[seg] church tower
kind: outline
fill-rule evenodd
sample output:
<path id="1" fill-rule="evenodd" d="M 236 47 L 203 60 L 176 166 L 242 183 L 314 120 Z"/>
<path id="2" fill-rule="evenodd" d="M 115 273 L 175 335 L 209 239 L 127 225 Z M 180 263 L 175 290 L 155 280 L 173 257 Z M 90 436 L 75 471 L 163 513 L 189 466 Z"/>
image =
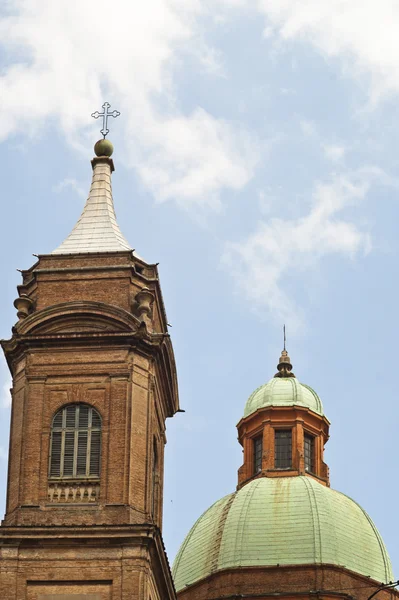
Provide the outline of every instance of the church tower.
<path id="1" fill-rule="evenodd" d="M 39 255 L 36 263 L 23 273 L 15 303 L 18 319 L 10 340 L 1 342 L 12 377 L 12 407 L 6 513 L 0 529 L 0 595 L 5 600 L 109 600 L 173 600 L 175 593 L 161 534 L 162 525 L 163 475 L 166 418 L 174 415 L 179 408 L 176 369 L 156 265 L 148 264 L 135 253 L 121 233 L 115 217 L 110 176 L 114 169 L 112 143 L 104 139 L 96 144 L 91 188 L 82 215 L 66 240 L 49 255 Z"/>
<path id="2" fill-rule="evenodd" d="M 253 392 L 246 403 L 243 416 L 238 423 L 238 439 L 243 448 L 243 465 L 239 468 L 237 490 L 214 503 L 195 523 L 182 545 L 174 563 L 173 572 L 179 600 L 266 599 L 303 600 L 314 598 L 329 600 L 341 598 L 367 600 L 378 591 L 378 599 L 399 598 L 399 593 L 389 584 L 393 579 L 390 560 L 381 536 L 367 513 L 349 497 L 330 488 L 329 473 L 323 457 L 324 446 L 329 436 L 329 425 L 319 396 L 312 388 L 299 382 L 293 373 L 290 359 L 284 347 L 274 378 Z"/>

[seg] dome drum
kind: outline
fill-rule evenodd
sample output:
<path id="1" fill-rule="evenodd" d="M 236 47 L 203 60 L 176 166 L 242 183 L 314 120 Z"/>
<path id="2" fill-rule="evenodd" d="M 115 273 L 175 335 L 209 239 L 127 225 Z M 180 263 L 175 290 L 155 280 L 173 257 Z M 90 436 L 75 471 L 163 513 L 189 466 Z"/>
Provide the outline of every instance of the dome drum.
<path id="1" fill-rule="evenodd" d="M 274 566 L 260 567 L 240 567 L 230 568 L 215 572 L 197 582 L 178 590 L 178 600 L 217 600 L 224 599 L 235 600 L 249 598 L 256 600 L 265 600 L 271 598 L 281 598 L 285 600 L 355 600 L 367 600 L 372 592 L 376 590 L 376 582 L 370 582 L 369 577 L 361 576 L 343 567 L 330 564 L 304 565 L 278 565 Z M 381 590 L 375 600 L 392 600 L 398 596 L 392 594 L 391 590 Z M 353 592 L 354 587 L 356 591 L 356 596 Z"/>
<path id="2" fill-rule="evenodd" d="M 328 468 L 323 459 L 324 451 L 324 446 L 328 439 L 328 422 L 325 418 L 302 407 L 297 406 L 291 407 L 279 407 L 261 408 L 248 417 L 241 420 L 238 425 L 238 439 L 243 447 L 244 455 L 244 461 L 238 472 L 238 488 L 248 481 L 259 476 L 276 477 L 287 477 L 295 475 L 309 475 L 316 478 L 324 484 L 329 486 L 329 479 Z M 285 441 L 286 451 L 285 462 L 279 460 L 278 454 L 281 450 L 281 440 Z M 261 458 L 255 456 L 256 452 L 261 454 Z"/>

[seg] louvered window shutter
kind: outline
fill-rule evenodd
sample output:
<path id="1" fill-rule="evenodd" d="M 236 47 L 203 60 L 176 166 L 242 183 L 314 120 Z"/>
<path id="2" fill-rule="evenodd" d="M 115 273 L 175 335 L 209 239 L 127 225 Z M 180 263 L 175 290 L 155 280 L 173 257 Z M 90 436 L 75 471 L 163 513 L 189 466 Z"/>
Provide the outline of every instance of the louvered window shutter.
<path id="1" fill-rule="evenodd" d="M 54 477 L 60 477 L 61 459 L 62 432 L 58 431 L 53 431 L 52 435 L 51 448 L 51 460 L 50 475 Z"/>
<path id="2" fill-rule="evenodd" d="M 76 467 L 76 475 L 87 475 L 87 460 L 88 438 L 88 431 L 79 431 L 78 434 L 77 460 Z"/>
<path id="3" fill-rule="evenodd" d="M 66 414 L 65 424 L 66 428 L 73 428 L 74 430 L 76 423 L 76 415 L 78 406 L 72 405 L 73 406 L 69 406 L 64 409 Z"/>
<path id="4" fill-rule="evenodd" d="M 64 447 L 63 466 L 62 475 L 67 476 L 72 476 L 74 469 L 74 460 L 75 438 L 75 431 L 66 431 L 64 437 Z"/>
<path id="5" fill-rule="evenodd" d="M 90 475 L 92 476 L 99 475 L 100 471 L 100 461 L 101 439 L 101 431 L 92 431 L 91 434 L 90 462 Z"/>
<path id="6" fill-rule="evenodd" d="M 53 429 L 60 428 L 62 428 L 62 425 L 63 411 L 59 411 L 55 416 L 53 422 Z"/>
<path id="7" fill-rule="evenodd" d="M 92 410 L 92 427 L 100 429 L 101 427 L 101 418 L 98 412 L 93 409 Z"/>
<path id="8" fill-rule="evenodd" d="M 57 412 L 53 419 L 52 428 L 50 462 L 49 473 L 50 477 L 73 478 L 98 477 L 100 473 L 101 447 L 101 417 L 95 409 L 86 404 L 77 404 L 67 406 Z"/>
<path id="9" fill-rule="evenodd" d="M 80 407 L 79 405 L 79 429 L 84 429 L 88 428 L 89 424 L 89 411 L 93 411 L 92 410 L 89 406 L 85 405 L 81 405 Z"/>

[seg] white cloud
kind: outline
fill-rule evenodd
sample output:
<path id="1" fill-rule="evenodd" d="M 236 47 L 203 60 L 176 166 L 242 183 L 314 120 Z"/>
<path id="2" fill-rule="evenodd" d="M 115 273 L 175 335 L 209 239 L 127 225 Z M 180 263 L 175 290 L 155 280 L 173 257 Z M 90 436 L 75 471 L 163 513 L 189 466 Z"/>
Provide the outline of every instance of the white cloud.
<path id="1" fill-rule="evenodd" d="M 341 160 L 344 156 L 346 151 L 345 147 L 341 145 L 330 145 L 326 144 L 323 149 L 325 154 L 327 158 L 333 162 L 337 162 Z"/>
<path id="2" fill-rule="evenodd" d="M 311 138 L 317 136 L 317 129 L 315 123 L 311 121 L 303 119 L 301 119 L 299 123 L 301 129 L 303 134 L 307 137 Z"/>
<path id="3" fill-rule="evenodd" d="M 257 228 L 245 241 L 226 244 L 222 263 L 234 278 L 238 290 L 253 309 L 262 314 L 272 314 L 274 319 L 289 323 L 291 330 L 300 328 L 303 324 L 303 307 L 298 307 L 290 297 L 287 285 L 292 284 L 293 277 L 298 276 L 309 285 L 309 276 L 312 271 L 326 255 L 339 254 L 345 257 L 353 257 L 358 253 L 367 253 L 372 245 L 368 233 L 362 231 L 342 214 L 345 208 L 358 203 L 364 199 L 374 179 L 389 183 L 384 174 L 378 168 L 373 167 L 349 173 L 334 175 L 329 181 L 315 183 L 310 210 L 306 215 L 296 219 L 273 218 L 266 221 L 262 220 L 258 222 Z"/>
<path id="4" fill-rule="evenodd" d="M 88 190 L 86 189 L 73 178 L 66 178 L 53 187 L 53 190 L 56 193 L 60 193 L 67 189 L 71 189 L 79 196 L 84 199 L 88 196 Z"/>
<path id="5" fill-rule="evenodd" d="M 88 126 L 88 117 L 106 99 L 122 113 L 126 148 L 118 156 L 125 156 L 130 166 L 136 167 L 144 182 L 160 201 L 173 198 L 184 204 L 203 203 L 214 208 L 218 208 L 220 191 L 224 188 L 237 189 L 245 185 L 252 177 L 258 158 L 256 146 L 247 134 L 231 123 L 215 117 L 199 107 L 187 113 L 179 109 L 176 73 L 186 55 L 195 56 L 198 63 L 198 76 L 208 83 L 204 72 L 222 74 L 221 62 L 218 52 L 203 42 L 199 23 L 206 13 L 205 5 L 199 0 L 154 0 L 150 2 L 132 3 L 127 0 L 71 0 L 64 2 L 49 0 L 8 0 L 9 13 L 0 18 L 0 43 L 7 56 L 14 60 L 2 69 L 0 80 L 0 93 L 2 108 L 0 115 L 0 140 L 18 132 L 37 136 L 46 123 L 58 122 L 67 139 L 77 147 L 86 148 L 93 135 L 94 124 Z M 221 11 L 224 3 L 220 0 Z"/>
<path id="6" fill-rule="evenodd" d="M 399 37 L 397 33 L 399 25 L 399 3 L 395 0 L 331 0 L 327 1 L 313 0 L 258 0 L 257 6 L 266 16 L 266 28 L 270 37 L 270 29 L 283 40 L 297 40 L 309 42 L 324 56 L 343 58 L 345 70 L 350 69 L 352 74 L 359 75 L 366 74 L 370 76 L 370 93 L 372 101 L 376 101 L 384 94 L 399 91 Z"/>
<path id="7" fill-rule="evenodd" d="M 343 144 L 325 143 L 320 134 L 317 127 L 315 122 L 309 120 L 303 119 L 299 119 L 299 127 L 303 135 L 310 140 L 319 143 L 324 154 L 326 158 L 332 162 L 338 162 L 344 158 L 346 152 L 346 148 Z"/>
<path id="8" fill-rule="evenodd" d="M 260 213 L 265 216 L 269 216 L 271 213 L 274 207 L 278 202 L 279 199 L 277 195 L 271 191 L 272 190 L 267 188 L 264 190 L 258 190 L 257 194 L 258 196 L 258 205 Z"/>
<path id="9" fill-rule="evenodd" d="M 215 208 L 219 207 L 218 191 L 222 188 L 241 189 L 249 179 L 248 167 L 252 173 L 259 156 L 259 148 L 245 132 L 233 132 L 228 124 L 220 119 L 216 119 L 201 109 L 197 109 L 189 118 L 184 117 L 170 118 L 157 124 L 157 137 L 158 151 L 149 156 L 145 164 L 138 168 L 144 182 L 151 187 L 160 200 L 166 200 L 172 197 L 179 199 L 180 203 L 199 202 Z M 242 151 L 245 157 L 243 162 L 240 156 Z"/>

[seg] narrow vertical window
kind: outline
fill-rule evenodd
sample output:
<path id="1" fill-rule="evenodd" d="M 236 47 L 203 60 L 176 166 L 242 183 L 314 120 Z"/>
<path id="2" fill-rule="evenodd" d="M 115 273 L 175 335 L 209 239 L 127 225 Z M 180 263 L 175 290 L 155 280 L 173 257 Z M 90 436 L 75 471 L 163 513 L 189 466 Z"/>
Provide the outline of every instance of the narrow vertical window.
<path id="1" fill-rule="evenodd" d="M 275 469 L 288 469 L 292 467 L 292 430 L 275 430 Z"/>
<path id="2" fill-rule="evenodd" d="M 254 474 L 255 474 L 259 473 L 262 469 L 262 453 L 263 447 L 262 436 L 259 436 L 253 440 L 253 445 L 254 467 Z"/>
<path id="3" fill-rule="evenodd" d="M 49 476 L 56 478 L 98 478 L 100 473 L 101 431 L 101 417 L 95 409 L 87 405 L 81 404 L 73 404 L 60 409 L 55 415 L 52 422 L 50 452 Z"/>
<path id="4" fill-rule="evenodd" d="M 315 467 L 314 453 L 315 443 L 315 438 L 310 435 L 305 433 L 304 438 L 304 449 L 305 469 L 307 472 L 314 473 Z"/>
<path id="5" fill-rule="evenodd" d="M 157 488 L 157 482 L 158 460 L 158 454 L 156 441 L 154 437 L 153 444 L 153 452 L 152 475 L 152 514 L 155 519 L 156 513 Z"/>

